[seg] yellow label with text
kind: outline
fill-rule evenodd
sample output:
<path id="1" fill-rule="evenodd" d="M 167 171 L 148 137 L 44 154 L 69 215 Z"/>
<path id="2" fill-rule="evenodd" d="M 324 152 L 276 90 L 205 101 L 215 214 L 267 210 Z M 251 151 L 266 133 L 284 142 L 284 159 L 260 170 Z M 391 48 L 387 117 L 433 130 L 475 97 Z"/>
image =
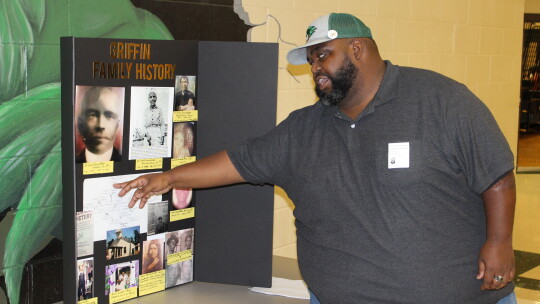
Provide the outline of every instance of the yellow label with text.
<path id="1" fill-rule="evenodd" d="M 190 207 L 192 208 L 187 208 L 178 210 L 170 211 L 170 220 L 171 222 L 195 217 L 195 207 Z"/>
<path id="2" fill-rule="evenodd" d="M 165 290 L 165 270 L 161 270 L 155 272 L 144 274 L 139 275 L 139 296 L 143 296 L 149 294 Z"/>
<path id="3" fill-rule="evenodd" d="M 193 250 L 189 249 L 184 251 L 168 255 L 167 258 L 167 265 L 170 265 L 189 260 L 193 258 L 192 251 Z"/>
<path id="4" fill-rule="evenodd" d="M 104 162 L 96 162 L 84 163 L 83 166 L 83 175 L 109 173 L 113 172 L 114 168 L 114 161 L 106 161 Z"/>
<path id="5" fill-rule="evenodd" d="M 196 161 L 196 156 L 190 156 L 192 157 L 177 158 L 171 159 L 171 169 L 176 167 L 182 165 L 194 162 Z"/>
<path id="6" fill-rule="evenodd" d="M 186 122 L 197 121 L 198 119 L 198 110 L 195 110 L 191 111 L 174 111 L 173 114 L 173 122 Z"/>
<path id="7" fill-rule="evenodd" d="M 161 169 L 163 166 L 163 159 L 161 158 L 157 158 L 153 159 L 142 159 L 136 160 L 136 170 L 144 170 L 157 169 Z"/>
<path id="8" fill-rule="evenodd" d="M 137 287 L 133 287 L 123 290 L 114 292 L 109 295 L 109 303 L 111 304 L 119 302 L 128 300 L 137 297 Z"/>
<path id="9" fill-rule="evenodd" d="M 98 298 L 96 297 L 94 298 L 88 299 L 76 302 L 78 303 L 76 304 L 98 304 Z"/>

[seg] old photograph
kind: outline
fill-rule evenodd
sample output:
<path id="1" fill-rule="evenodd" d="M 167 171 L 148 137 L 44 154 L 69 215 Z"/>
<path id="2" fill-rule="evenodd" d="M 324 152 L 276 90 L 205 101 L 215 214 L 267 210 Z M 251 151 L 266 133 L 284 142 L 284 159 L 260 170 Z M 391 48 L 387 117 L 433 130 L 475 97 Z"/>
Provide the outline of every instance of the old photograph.
<path id="1" fill-rule="evenodd" d="M 174 123 L 173 134 L 173 158 L 181 158 L 195 156 L 194 151 L 195 142 L 194 137 L 194 123 L 190 122 L 184 123 Z"/>
<path id="2" fill-rule="evenodd" d="M 147 234 L 151 235 L 163 233 L 167 231 L 169 222 L 168 201 L 163 201 L 159 202 L 148 204 L 148 225 Z"/>
<path id="3" fill-rule="evenodd" d="M 171 157 L 171 151 L 172 114 L 174 94 L 174 89 L 167 87 L 131 87 L 131 98 L 130 102 L 131 106 L 130 119 L 130 147 L 129 160 Z"/>
<path id="4" fill-rule="evenodd" d="M 196 76 L 191 76 L 181 75 L 176 77 L 175 88 L 174 111 L 191 111 L 196 110 L 196 98 L 195 94 L 196 88 Z"/>
<path id="5" fill-rule="evenodd" d="M 164 239 L 162 234 L 162 238 L 151 239 L 143 242 L 142 271 L 143 274 L 158 271 L 164 269 L 164 261 L 165 263 L 164 254 Z"/>
<path id="6" fill-rule="evenodd" d="M 191 258 L 171 265 L 167 265 L 166 270 L 166 284 L 167 288 L 193 281 L 193 257 Z M 169 250 L 170 254 L 184 251 L 191 250 L 193 254 L 194 228 L 189 228 L 182 230 L 170 234 L 169 239 L 172 241 L 166 243 L 166 250 Z"/>
<path id="7" fill-rule="evenodd" d="M 125 91 L 124 87 L 76 86 L 76 95 L 74 116 L 75 130 L 75 161 L 78 163 L 110 161 L 121 161 L 122 157 L 122 149 L 124 101 Z"/>

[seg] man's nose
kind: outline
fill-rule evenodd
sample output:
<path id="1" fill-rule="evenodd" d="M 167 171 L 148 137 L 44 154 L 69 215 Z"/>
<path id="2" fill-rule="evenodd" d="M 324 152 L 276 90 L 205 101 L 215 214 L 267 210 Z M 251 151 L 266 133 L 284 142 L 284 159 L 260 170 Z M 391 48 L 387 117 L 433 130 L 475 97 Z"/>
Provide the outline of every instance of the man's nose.
<path id="1" fill-rule="evenodd" d="M 311 71 L 313 75 L 314 73 L 314 75 L 319 72 L 321 68 L 319 63 L 317 62 L 313 62 L 311 66 Z"/>
<path id="2" fill-rule="evenodd" d="M 103 130 L 104 128 L 104 127 L 102 123 L 103 121 L 104 123 L 105 118 L 103 114 L 97 116 L 95 128 L 98 130 Z"/>

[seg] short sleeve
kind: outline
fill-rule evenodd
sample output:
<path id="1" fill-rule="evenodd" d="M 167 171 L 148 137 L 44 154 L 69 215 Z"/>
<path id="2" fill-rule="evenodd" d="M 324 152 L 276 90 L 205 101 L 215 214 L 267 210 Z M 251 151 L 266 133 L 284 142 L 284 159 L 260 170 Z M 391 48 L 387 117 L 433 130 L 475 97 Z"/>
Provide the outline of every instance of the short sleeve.
<path id="1" fill-rule="evenodd" d="M 459 85 L 452 93 L 450 100 L 447 104 L 448 108 L 447 112 L 446 123 L 450 141 L 455 147 L 449 149 L 464 172 L 469 186 L 476 193 L 481 194 L 508 172 L 514 169 L 514 158 L 509 145 L 491 113 L 484 103 L 479 99 L 463 85 Z"/>
<path id="2" fill-rule="evenodd" d="M 243 144 L 235 148 L 228 150 L 228 154 L 233 164 L 243 178 L 250 183 L 259 184 L 264 184 L 266 183 L 279 185 L 278 181 L 284 170 L 286 170 L 287 157 L 289 149 L 289 140 L 290 116 L 268 133 L 260 137 L 248 140 Z"/>

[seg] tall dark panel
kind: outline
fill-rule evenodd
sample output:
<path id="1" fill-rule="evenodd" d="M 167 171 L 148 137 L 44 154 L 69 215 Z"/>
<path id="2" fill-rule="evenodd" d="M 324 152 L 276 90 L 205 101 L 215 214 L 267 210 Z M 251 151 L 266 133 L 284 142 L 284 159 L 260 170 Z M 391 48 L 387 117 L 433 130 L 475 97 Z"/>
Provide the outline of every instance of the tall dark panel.
<path id="1" fill-rule="evenodd" d="M 199 90 L 200 101 L 199 134 L 199 153 L 201 157 L 235 145 L 248 138 L 262 135 L 275 126 L 277 84 L 277 44 L 272 45 L 252 43 L 202 42 L 199 45 L 199 77 L 206 80 L 200 83 Z M 273 225 L 273 187 L 269 186 L 236 185 L 229 187 L 198 191 L 197 230 L 196 248 L 206 248 L 198 252 L 195 260 L 196 280 L 256 286 L 271 286 L 271 263 L 267 263 L 272 254 L 272 231 L 267 229 Z M 223 263 L 222 256 L 228 256 L 227 263 Z"/>

